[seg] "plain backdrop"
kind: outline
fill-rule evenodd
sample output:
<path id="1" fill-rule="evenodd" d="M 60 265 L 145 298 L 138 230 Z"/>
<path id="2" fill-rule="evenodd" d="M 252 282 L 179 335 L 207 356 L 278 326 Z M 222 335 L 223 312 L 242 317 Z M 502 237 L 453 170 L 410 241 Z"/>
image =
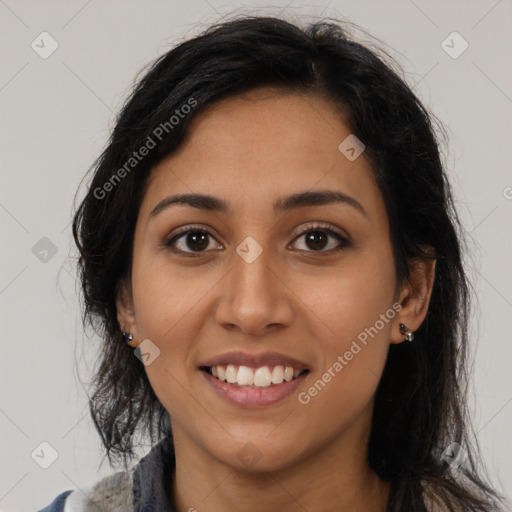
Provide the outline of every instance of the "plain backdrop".
<path id="1" fill-rule="evenodd" d="M 85 334 L 81 324 L 70 223 L 76 191 L 85 172 L 104 147 L 116 114 L 141 68 L 179 42 L 234 11 L 298 17 L 327 16 L 353 21 L 384 43 L 405 70 L 407 80 L 427 106 L 444 122 L 450 137 L 446 161 L 462 221 L 472 240 L 468 269 L 478 301 L 472 324 L 473 384 L 470 405 L 477 435 L 490 476 L 500 490 L 512 495 L 512 388 L 510 320 L 512 316 L 512 199 L 511 146 L 512 140 L 511 1 L 315 1 L 244 2 L 213 0 L 159 1 L 30 1 L 0 0 L 0 66 L 1 172 L 0 205 L 1 247 L 0 289 L 1 324 L 0 389 L 0 511 L 34 511 L 48 504 L 59 492 L 90 484 L 112 471 L 104 461 L 100 441 L 89 416 L 84 386 L 93 368 L 99 340 Z"/>

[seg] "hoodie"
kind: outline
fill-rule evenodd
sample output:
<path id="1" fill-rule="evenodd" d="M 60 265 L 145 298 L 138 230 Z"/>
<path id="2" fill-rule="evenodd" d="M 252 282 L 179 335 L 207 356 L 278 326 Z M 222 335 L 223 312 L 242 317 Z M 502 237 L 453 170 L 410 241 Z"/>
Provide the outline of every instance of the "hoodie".
<path id="1" fill-rule="evenodd" d="M 171 437 L 166 437 L 151 449 L 131 470 L 118 472 L 101 479 L 91 487 L 65 491 L 57 496 L 53 502 L 38 512 L 176 512 L 175 508 L 170 499 L 170 476 L 173 472 L 175 467 L 175 458 L 173 442 Z"/>

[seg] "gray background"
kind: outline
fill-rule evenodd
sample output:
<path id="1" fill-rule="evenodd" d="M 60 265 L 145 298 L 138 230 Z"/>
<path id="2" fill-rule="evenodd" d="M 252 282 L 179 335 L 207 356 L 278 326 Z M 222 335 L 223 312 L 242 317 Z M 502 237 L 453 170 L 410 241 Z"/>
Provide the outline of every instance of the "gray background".
<path id="1" fill-rule="evenodd" d="M 512 491 L 512 444 L 509 439 L 512 422 L 512 389 L 510 319 L 512 315 L 512 282 L 511 67 L 511 2 L 506 0 L 432 2 L 408 1 L 242 2 L 214 0 L 160 1 L 28 1 L 0 0 L 0 45 L 2 56 L 0 77 L 1 161 L 0 217 L 1 236 L 0 300 L 2 329 L 0 369 L 0 511 L 35 510 L 49 503 L 61 491 L 90 484 L 112 470 L 102 461 L 103 453 L 89 416 L 83 383 L 90 377 L 99 345 L 96 338 L 84 335 L 78 305 L 70 224 L 74 195 L 84 173 L 104 147 L 115 115 L 140 68 L 180 41 L 233 11 L 275 14 L 344 17 L 355 22 L 388 45 L 405 70 L 407 79 L 420 97 L 445 124 L 451 136 L 446 161 L 465 228 L 470 234 L 472 255 L 467 264 L 479 305 L 473 317 L 472 336 L 475 376 L 471 404 L 475 427 L 491 477 L 500 490 Z M 441 43 L 456 30 L 470 46 L 457 59 L 447 54 Z M 58 43 L 58 49 L 45 60 L 31 48 L 32 40 L 42 48 L 40 33 L 46 30 Z M 51 452 L 39 443 L 47 441 L 59 455 L 46 470 L 35 463 L 50 463 Z M 452 37 L 447 40 L 452 52 L 460 50 L 462 42 Z M 50 49 L 50 40 L 45 38 L 44 49 Z"/>

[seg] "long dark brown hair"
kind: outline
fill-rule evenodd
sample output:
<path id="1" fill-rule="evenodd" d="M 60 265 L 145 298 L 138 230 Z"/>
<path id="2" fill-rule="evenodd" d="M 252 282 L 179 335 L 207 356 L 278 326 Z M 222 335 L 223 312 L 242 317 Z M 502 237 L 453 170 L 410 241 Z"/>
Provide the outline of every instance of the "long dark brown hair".
<path id="1" fill-rule="evenodd" d="M 499 511 L 500 496 L 484 478 L 476 440 L 472 436 L 466 408 L 468 355 L 467 351 L 470 290 L 464 267 L 464 237 L 454 205 L 439 149 L 443 127 L 413 93 L 393 59 L 384 51 L 358 42 L 351 36 L 346 24 L 332 19 L 303 26 L 273 17 L 239 16 L 208 28 L 205 32 L 174 47 L 149 67 L 120 112 L 108 145 L 92 168 L 92 180 L 73 220 L 73 234 L 79 250 L 79 266 L 84 304 L 84 322 L 90 322 L 100 335 L 103 343 L 90 401 L 90 411 L 111 463 L 122 459 L 124 464 L 133 457 L 136 435 L 148 435 L 153 442 L 171 434 L 169 415 L 152 390 L 143 366 L 123 339 L 117 319 L 116 296 L 121 281 L 130 277 L 135 224 L 149 174 L 156 164 L 175 150 L 185 139 L 190 121 L 213 102 L 262 86 L 273 86 L 286 91 L 320 94 L 341 109 L 352 132 L 363 142 L 387 208 L 398 283 L 408 280 L 409 262 L 414 257 L 435 257 L 425 247 L 433 248 L 437 260 L 435 280 L 428 313 L 413 342 L 392 345 L 376 395 L 368 453 L 369 464 L 379 476 L 393 483 L 389 511 L 426 511 L 425 496 L 436 496 L 443 510 Z M 129 168 L 126 164 L 151 137 L 157 144 L 148 155 Z M 468 455 L 465 464 L 457 468 L 443 455 L 450 446 Z M 175 124 L 169 121 L 176 111 L 185 112 Z M 159 138 L 154 135 L 156 127 L 167 126 Z"/>

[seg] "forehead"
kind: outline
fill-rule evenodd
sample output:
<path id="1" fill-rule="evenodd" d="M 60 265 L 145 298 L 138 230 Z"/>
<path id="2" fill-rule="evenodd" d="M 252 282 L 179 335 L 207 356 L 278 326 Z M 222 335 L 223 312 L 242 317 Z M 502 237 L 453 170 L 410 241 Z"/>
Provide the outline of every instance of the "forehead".
<path id="1" fill-rule="evenodd" d="M 179 193 L 206 193 L 223 198 L 237 210 L 260 208 L 267 202 L 271 206 L 276 198 L 298 191 L 321 189 L 333 189 L 355 196 L 362 202 L 373 203 L 381 201 L 380 194 L 375 184 L 371 166 L 364 154 L 351 162 L 338 148 L 351 134 L 342 114 L 331 101 L 312 94 L 283 92 L 268 88 L 260 88 L 236 97 L 224 99 L 211 105 L 191 122 L 188 135 L 181 147 L 152 170 L 142 208 L 147 215 L 153 205 L 168 195 Z"/>

